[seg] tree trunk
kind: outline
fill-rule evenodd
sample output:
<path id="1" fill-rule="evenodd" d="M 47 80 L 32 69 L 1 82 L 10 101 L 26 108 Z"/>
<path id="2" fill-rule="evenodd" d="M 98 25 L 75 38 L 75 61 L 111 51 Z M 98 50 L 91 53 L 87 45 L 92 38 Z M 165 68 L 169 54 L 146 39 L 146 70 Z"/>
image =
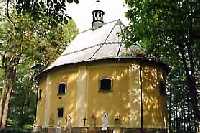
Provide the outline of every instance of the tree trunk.
<path id="1" fill-rule="evenodd" d="M 15 82 L 16 76 L 16 71 L 15 67 L 11 66 L 10 67 L 8 66 L 6 67 L 5 68 L 5 83 L 4 87 L 5 86 L 3 90 L 3 92 L 0 103 L 0 128 L 5 128 L 6 126 L 7 117 L 8 113 L 9 104 L 12 90 L 13 90 Z"/>
<path id="2" fill-rule="evenodd" d="M 9 89 L 6 96 L 4 104 L 4 108 L 2 112 L 3 112 L 2 117 L 1 124 L 1 128 L 5 128 L 6 126 L 7 117 L 8 113 L 8 107 L 10 99 L 10 95 L 11 95 L 12 88 L 9 88 Z"/>
<path id="3" fill-rule="evenodd" d="M 181 54 L 182 58 L 183 66 L 184 64 L 185 73 L 187 78 L 186 79 L 186 84 L 189 90 L 189 95 L 191 99 L 190 102 L 192 106 L 192 108 L 194 111 L 195 118 L 198 120 L 200 120 L 200 112 L 197 107 L 197 90 L 195 81 L 194 77 L 193 73 L 194 74 L 193 70 L 195 69 L 191 70 L 189 68 L 190 65 L 188 65 L 187 60 L 185 56 L 186 56 L 186 51 L 185 53 L 184 49 L 180 43 L 179 45 L 179 50 Z M 191 60 L 193 59 L 189 58 L 189 62 L 193 62 Z"/>
<path id="4" fill-rule="evenodd" d="M 4 88 L 1 96 L 0 105 L 0 128 L 1 126 L 1 122 L 4 108 L 5 103 L 4 105 L 5 101 L 5 98 L 7 93 L 5 87 Z"/>

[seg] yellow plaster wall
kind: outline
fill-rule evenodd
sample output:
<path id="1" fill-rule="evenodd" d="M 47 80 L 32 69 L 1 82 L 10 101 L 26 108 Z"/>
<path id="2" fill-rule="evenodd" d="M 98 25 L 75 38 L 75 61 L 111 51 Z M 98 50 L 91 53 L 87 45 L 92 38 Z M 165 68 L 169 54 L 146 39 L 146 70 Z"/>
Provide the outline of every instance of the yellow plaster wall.
<path id="1" fill-rule="evenodd" d="M 109 126 L 114 127 L 119 126 L 119 120 L 117 123 L 115 120 L 116 116 L 119 116 L 120 122 L 120 127 L 136 128 L 140 128 L 140 108 L 140 94 L 139 69 L 139 65 L 130 63 L 103 63 L 105 64 L 88 65 L 84 67 L 63 68 L 49 73 L 49 80 L 52 82 L 48 90 L 51 91 L 51 101 L 49 113 L 49 121 L 54 118 L 54 127 L 59 120 L 64 127 L 66 124 L 65 118 L 57 119 L 57 107 L 64 107 L 64 117 L 69 113 L 72 118 L 72 126 L 76 127 L 81 125 L 81 119 L 83 124 L 83 116 L 87 117 L 86 118 L 86 126 L 94 126 L 94 117 L 96 120 L 95 122 L 96 126 L 102 126 L 102 112 L 108 112 L 109 118 Z M 162 78 L 162 74 L 160 69 L 155 69 L 155 67 L 145 67 L 143 74 L 143 83 L 144 115 L 144 127 L 151 128 L 164 128 L 166 125 L 165 121 L 167 115 L 165 105 L 165 98 L 161 96 L 158 88 L 157 82 Z M 108 78 L 112 79 L 112 90 L 109 92 L 105 92 L 99 91 L 100 83 L 100 78 Z M 45 104 L 43 97 L 42 100 L 38 102 L 37 120 L 40 120 L 41 122 L 37 121 L 38 125 L 44 123 L 44 110 Z M 61 83 L 65 83 L 68 85 L 68 89 L 65 95 L 61 96 L 60 100 L 57 94 L 57 87 Z M 83 102 L 83 106 L 77 103 L 79 96 L 84 92 Z M 45 88 L 45 81 L 40 82 L 40 88 Z M 81 111 L 81 107 L 83 107 L 85 111 Z M 82 88 L 79 83 L 83 84 Z"/>
<path id="2" fill-rule="evenodd" d="M 75 123 L 73 125 L 76 127 L 83 127 L 84 125 L 84 118 L 88 119 L 87 118 L 86 114 L 87 116 L 88 100 L 88 83 L 89 85 L 88 80 L 89 82 L 88 77 L 87 67 L 85 66 L 80 66 L 78 71 L 78 77 L 76 83 L 76 104 L 75 102 L 76 106 L 76 114 L 75 118 L 76 116 Z"/>
<path id="3" fill-rule="evenodd" d="M 41 78 L 43 79 L 40 79 L 40 85 L 39 83 L 40 87 L 38 88 L 42 90 L 41 96 L 41 100 L 38 101 L 37 106 L 36 123 L 40 126 L 42 126 L 44 122 L 44 118 L 43 114 L 44 116 L 44 111 L 45 97 L 45 92 L 44 91 L 46 90 L 44 90 L 46 86 L 45 82 L 45 78 Z"/>
<path id="4" fill-rule="evenodd" d="M 60 69 L 59 71 L 55 71 L 51 73 L 49 73 L 49 81 L 51 85 L 48 87 L 48 91 L 51 91 L 51 97 L 50 95 L 51 100 L 49 112 L 49 118 L 48 122 L 47 122 L 49 126 L 55 126 L 59 123 L 58 122 L 62 125 L 66 125 L 66 121 L 65 118 L 68 114 L 69 115 L 73 118 L 75 118 L 75 105 L 76 87 L 77 69 L 75 68 L 73 69 Z M 39 119 L 39 118 L 43 121 L 40 123 L 45 123 L 45 102 L 43 102 L 45 99 L 45 94 L 43 94 L 44 96 L 38 103 L 37 119 Z M 65 95 L 58 95 L 58 89 L 57 91 L 58 86 L 60 83 L 64 83 L 67 84 L 67 90 L 65 91 Z M 57 108 L 59 108 L 60 107 L 64 107 L 64 117 L 62 118 L 58 118 L 57 115 Z M 40 89 L 41 87 L 44 91 L 45 89 L 44 82 L 41 82 L 40 85 Z M 74 119 L 72 119 L 72 122 L 76 120 Z M 46 91 L 42 92 L 45 93 Z M 58 98 L 60 97 L 61 99 Z"/>
<path id="5" fill-rule="evenodd" d="M 152 66 L 145 66 L 143 69 L 142 75 L 143 75 L 143 101 L 144 114 L 143 112 L 144 120 L 144 128 L 166 128 L 167 113 L 166 112 L 166 98 L 160 94 L 159 85 L 159 81 L 163 79 L 162 75 L 161 70 Z"/>
<path id="6" fill-rule="evenodd" d="M 129 114 L 129 123 L 128 127 L 132 128 L 136 128 L 140 127 L 141 123 L 141 97 L 140 80 L 140 66 L 136 64 L 129 64 L 129 85 L 130 89 L 129 87 L 128 92 L 127 96 L 128 95 L 130 100 L 128 104 L 129 104 L 130 111 Z"/>
<path id="7" fill-rule="evenodd" d="M 51 105 L 51 112 L 52 116 L 53 114 L 56 121 L 56 125 L 58 121 L 62 122 L 59 124 L 64 125 L 66 122 L 65 118 L 67 115 L 71 115 L 69 116 L 72 117 L 72 122 L 76 121 L 75 120 L 75 115 L 76 117 L 75 111 L 74 111 L 76 107 L 75 105 L 76 99 L 75 100 L 76 94 L 76 86 L 77 72 L 77 68 L 72 68 L 68 69 L 62 69 L 53 73 L 51 73 L 52 81 L 52 85 L 50 88 L 50 89 L 52 92 L 51 98 L 53 99 Z M 67 86 L 67 90 L 65 91 L 65 95 L 59 95 L 57 94 L 58 90 L 57 91 L 58 85 L 61 83 L 65 83 Z M 57 115 L 57 108 L 59 108 L 60 107 L 64 107 L 64 118 L 58 118 Z M 61 97 L 61 99 L 58 98 Z"/>
<path id="8" fill-rule="evenodd" d="M 88 96 L 89 94 L 88 101 L 88 118 L 90 122 L 89 125 L 92 126 L 92 115 L 94 115 L 97 119 L 96 124 L 97 126 L 101 126 L 102 116 L 103 112 L 108 112 L 110 126 L 114 126 L 115 124 L 114 119 L 116 115 L 120 115 L 122 124 L 126 124 L 127 126 L 127 120 L 129 109 L 128 105 L 129 101 L 129 99 L 127 90 L 129 87 L 129 83 L 128 85 L 129 80 L 128 71 L 128 66 L 113 64 L 107 64 L 103 65 L 93 66 L 88 67 L 89 73 L 90 84 L 88 84 Z M 100 84 L 100 79 L 102 79 L 103 78 L 110 78 L 112 81 L 112 90 L 109 92 L 103 92 L 99 90 Z"/>

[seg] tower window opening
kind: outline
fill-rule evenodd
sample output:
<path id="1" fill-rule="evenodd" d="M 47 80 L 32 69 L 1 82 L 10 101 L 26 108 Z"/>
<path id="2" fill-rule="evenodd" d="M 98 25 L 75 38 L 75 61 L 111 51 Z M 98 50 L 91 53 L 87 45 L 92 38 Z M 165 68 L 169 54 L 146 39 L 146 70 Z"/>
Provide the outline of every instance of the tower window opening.
<path id="1" fill-rule="evenodd" d="M 106 13 L 101 10 L 93 10 L 92 15 L 93 15 L 92 28 L 95 29 L 102 27 L 104 23 L 103 20 L 103 15 Z"/>
<path id="2" fill-rule="evenodd" d="M 111 79 L 101 79 L 100 82 L 100 90 L 106 91 L 110 91 L 111 89 Z"/>
<path id="3" fill-rule="evenodd" d="M 64 115 L 64 108 L 62 107 L 57 109 L 58 112 L 57 113 L 58 117 L 63 117 Z"/>
<path id="4" fill-rule="evenodd" d="M 60 83 L 62 84 L 59 84 L 58 89 L 58 95 L 62 95 L 65 94 L 65 90 L 66 86 L 64 83 Z"/>

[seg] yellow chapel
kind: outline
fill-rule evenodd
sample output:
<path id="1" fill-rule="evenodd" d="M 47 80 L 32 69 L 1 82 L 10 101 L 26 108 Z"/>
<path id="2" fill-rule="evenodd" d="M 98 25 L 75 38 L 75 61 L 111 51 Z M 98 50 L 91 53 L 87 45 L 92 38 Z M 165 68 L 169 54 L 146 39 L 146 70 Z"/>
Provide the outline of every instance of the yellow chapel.
<path id="1" fill-rule="evenodd" d="M 102 132 L 117 133 L 138 133 L 142 132 L 149 133 L 167 133 L 168 115 L 167 113 L 165 83 L 169 68 L 167 65 L 154 58 L 148 58 L 144 56 L 142 49 L 138 46 L 134 46 L 127 48 L 120 37 L 120 34 L 125 26 L 123 24 L 121 20 L 114 20 L 110 22 L 104 22 L 103 18 L 105 11 L 99 10 L 93 10 L 92 14 L 93 20 L 91 28 L 80 33 L 77 36 L 66 49 L 58 59 L 54 62 L 44 71 L 39 75 L 39 81 L 37 111 L 34 132 L 49 133 L 98 133 Z"/>

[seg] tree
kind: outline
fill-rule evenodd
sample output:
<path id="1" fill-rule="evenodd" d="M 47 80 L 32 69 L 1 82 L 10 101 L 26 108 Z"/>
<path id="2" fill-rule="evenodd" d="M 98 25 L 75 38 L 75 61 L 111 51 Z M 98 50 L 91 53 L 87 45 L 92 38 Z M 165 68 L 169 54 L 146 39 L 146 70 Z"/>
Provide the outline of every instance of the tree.
<path id="1" fill-rule="evenodd" d="M 198 90 L 199 78 L 197 78 L 200 70 L 199 67 L 200 57 L 198 53 L 200 48 L 199 40 L 194 40 L 193 35 L 194 24 L 195 16 L 199 16 L 199 3 L 195 1 L 183 0 L 165 0 L 167 1 L 156 0 L 152 1 L 148 0 L 146 1 L 142 0 L 125 0 L 129 7 L 127 14 L 127 16 L 130 20 L 130 24 L 127 28 L 124 33 L 124 40 L 127 46 L 135 45 L 139 45 L 146 49 L 147 56 L 156 57 L 162 61 L 168 63 L 172 68 L 168 81 L 168 93 L 170 97 L 168 102 L 171 105 L 169 109 L 170 111 L 171 120 L 177 124 L 173 125 L 180 125 L 185 131 L 191 132 L 196 131 L 198 126 L 198 122 L 200 119 L 200 111 L 198 101 Z M 192 126 L 189 130 L 188 125 Z"/>
<path id="2" fill-rule="evenodd" d="M 10 100 L 9 107 L 7 125 L 8 125 L 14 128 L 20 129 L 25 129 L 30 128 L 33 123 L 35 118 L 36 102 L 37 95 L 36 94 L 35 82 L 33 79 L 34 75 L 34 71 L 31 67 L 32 62 L 30 62 L 26 61 L 28 62 L 23 62 L 23 64 L 19 64 L 17 67 L 17 77 L 16 81 L 15 88 L 12 93 L 12 96 Z"/>
<path id="3" fill-rule="evenodd" d="M 2 31 L 0 39 L 2 43 L 0 47 L 1 59 L 2 64 L 1 69 L 3 71 L 4 77 L 3 83 L 4 85 L 1 98 L 0 105 L 0 122 L 1 128 L 5 128 L 7 118 L 8 106 L 11 96 L 11 94 L 17 92 L 16 88 L 20 81 L 19 80 L 20 78 L 23 79 L 22 77 L 17 77 L 20 75 L 19 70 L 23 68 L 21 64 L 27 64 L 26 68 L 30 68 L 35 65 L 43 66 L 43 68 L 38 68 L 40 72 L 43 69 L 59 55 L 64 49 L 66 45 L 75 35 L 77 31 L 73 22 L 69 22 L 69 28 L 63 21 L 57 22 L 52 16 L 47 16 L 45 12 L 41 12 L 40 17 L 36 20 L 32 17 L 31 13 L 17 14 L 14 10 L 9 16 L 4 18 L 0 26 Z M 27 73 L 29 73 L 29 80 L 34 78 L 35 75 L 31 75 L 30 71 L 26 70 Z M 27 89 L 26 85 L 30 86 L 28 81 L 21 89 Z M 65 30 L 70 30 L 73 31 L 65 35 Z M 56 25 L 50 23 L 55 21 Z"/>

